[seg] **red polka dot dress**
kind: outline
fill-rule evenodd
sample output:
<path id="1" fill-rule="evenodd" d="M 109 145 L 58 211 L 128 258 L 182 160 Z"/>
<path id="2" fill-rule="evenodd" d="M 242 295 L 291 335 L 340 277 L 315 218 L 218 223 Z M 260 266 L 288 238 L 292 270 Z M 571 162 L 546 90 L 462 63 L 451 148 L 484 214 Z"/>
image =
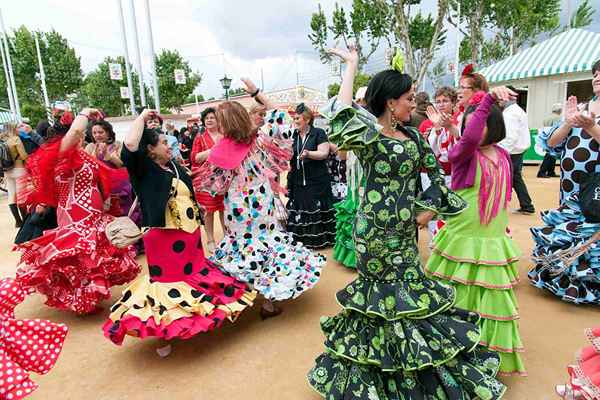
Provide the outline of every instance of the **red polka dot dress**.
<path id="1" fill-rule="evenodd" d="M 45 231 L 41 237 L 17 246 L 22 253 L 17 276 L 25 288 L 39 292 L 47 297 L 46 304 L 50 306 L 74 311 L 81 314 L 89 313 L 95 310 L 99 302 L 110 297 L 110 287 L 127 283 L 136 277 L 140 269 L 135 259 L 136 253 L 133 246 L 125 249 L 116 248 L 108 240 L 105 234 L 106 225 L 114 218 L 104 211 L 104 201 L 100 189 L 100 166 L 92 157 L 81 150 L 76 150 L 67 155 L 61 155 L 62 159 L 51 173 L 55 174 L 54 182 L 57 199 L 57 228 Z"/>
<path id="2" fill-rule="evenodd" d="M 57 324 L 46 320 L 34 319 L 19 320 L 14 318 L 14 308 L 24 300 L 25 291 L 18 282 L 10 278 L 0 280 L 0 387 L 0 399 L 15 400 L 21 399 L 32 393 L 39 386 L 29 378 L 29 372 L 35 372 L 39 374 L 46 374 L 54 366 L 61 351 L 68 330 L 65 324 Z"/>

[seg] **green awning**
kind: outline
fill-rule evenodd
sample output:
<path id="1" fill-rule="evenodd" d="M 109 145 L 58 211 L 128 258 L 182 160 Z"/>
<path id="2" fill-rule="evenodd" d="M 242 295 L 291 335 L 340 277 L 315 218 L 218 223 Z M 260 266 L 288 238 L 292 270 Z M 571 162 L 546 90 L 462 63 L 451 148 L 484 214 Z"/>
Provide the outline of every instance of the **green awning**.
<path id="1" fill-rule="evenodd" d="M 485 68 L 480 71 L 487 79 L 491 83 L 553 75 L 566 73 L 590 71 L 594 62 L 600 59 L 600 34 L 580 29 L 571 29 L 501 61 Z"/>

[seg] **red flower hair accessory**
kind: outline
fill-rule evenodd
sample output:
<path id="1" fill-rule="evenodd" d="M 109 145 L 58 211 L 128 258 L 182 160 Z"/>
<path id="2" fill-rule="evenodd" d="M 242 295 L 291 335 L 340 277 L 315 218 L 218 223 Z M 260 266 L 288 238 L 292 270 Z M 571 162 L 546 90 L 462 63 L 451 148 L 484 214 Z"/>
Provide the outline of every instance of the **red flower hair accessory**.
<path id="1" fill-rule="evenodd" d="M 469 64 L 465 66 L 461 74 L 461 76 L 469 75 L 473 74 L 474 70 L 474 66 L 473 64 Z"/>

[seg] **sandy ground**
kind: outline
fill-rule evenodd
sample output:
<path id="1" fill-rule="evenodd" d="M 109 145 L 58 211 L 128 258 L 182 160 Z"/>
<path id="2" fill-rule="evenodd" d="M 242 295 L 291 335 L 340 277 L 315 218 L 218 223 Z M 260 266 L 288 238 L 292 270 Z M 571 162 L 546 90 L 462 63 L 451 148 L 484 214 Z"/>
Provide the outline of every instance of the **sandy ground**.
<path id="1" fill-rule="evenodd" d="M 17 310 L 17 317 L 43 318 L 66 323 L 70 330 L 64 349 L 55 368 L 46 376 L 32 376 L 41 386 L 30 399 L 92 399 L 105 400 L 124 399 L 137 400 L 172 399 L 206 400 L 213 399 L 276 400 L 316 400 L 320 398 L 307 384 L 305 376 L 315 358 L 323 349 L 323 337 L 319 328 L 319 316 L 336 314 L 339 310 L 334 298 L 334 293 L 354 278 L 355 273 L 329 259 L 319 284 L 301 297 L 286 304 L 282 316 L 262 322 L 258 306 L 246 311 L 238 321 L 214 332 L 197 336 L 189 340 L 175 342 L 172 355 L 163 360 L 155 354 L 156 341 L 127 338 L 123 346 L 116 346 L 102 336 L 101 326 L 108 314 L 109 302 L 105 302 L 105 311 L 97 315 L 84 317 L 46 307 L 39 295 L 30 296 Z M 539 224 L 539 217 L 515 215 L 511 217 L 511 228 L 524 256 L 520 263 L 521 281 L 516 290 L 521 312 L 521 332 L 526 350 L 524 358 L 529 374 L 527 378 L 502 378 L 509 387 L 505 400 L 555 399 L 553 385 L 566 379 L 565 365 L 572 361 L 576 350 L 586 343 L 582 329 L 600 323 L 598 308 L 567 304 L 529 285 L 526 274 L 531 265 L 528 257 L 533 243 L 527 228 Z M 18 255 L 10 251 L 15 230 L 3 195 L 0 199 L 0 256 L 5 276 L 13 276 Z M 558 200 L 558 179 L 535 179 L 535 167 L 526 167 L 528 185 L 537 210 L 553 208 Z M 113 290 L 113 301 L 120 294 L 120 287 Z"/>

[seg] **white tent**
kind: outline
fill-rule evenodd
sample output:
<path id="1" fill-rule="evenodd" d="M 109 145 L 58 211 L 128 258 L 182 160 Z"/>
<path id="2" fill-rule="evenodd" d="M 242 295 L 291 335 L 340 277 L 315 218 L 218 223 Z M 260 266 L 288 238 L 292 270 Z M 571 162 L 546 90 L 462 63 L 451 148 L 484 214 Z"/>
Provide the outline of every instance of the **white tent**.
<path id="1" fill-rule="evenodd" d="M 579 100 L 584 101 L 591 93 L 591 68 L 595 61 L 600 60 L 600 34 L 580 29 L 571 29 L 507 58 L 480 71 L 492 86 L 500 84 L 510 84 L 516 87 L 527 89 L 527 108 L 530 128 L 538 129 L 542 127 L 542 121 L 549 116 L 553 104 L 564 102 L 568 95 L 577 95 Z"/>

